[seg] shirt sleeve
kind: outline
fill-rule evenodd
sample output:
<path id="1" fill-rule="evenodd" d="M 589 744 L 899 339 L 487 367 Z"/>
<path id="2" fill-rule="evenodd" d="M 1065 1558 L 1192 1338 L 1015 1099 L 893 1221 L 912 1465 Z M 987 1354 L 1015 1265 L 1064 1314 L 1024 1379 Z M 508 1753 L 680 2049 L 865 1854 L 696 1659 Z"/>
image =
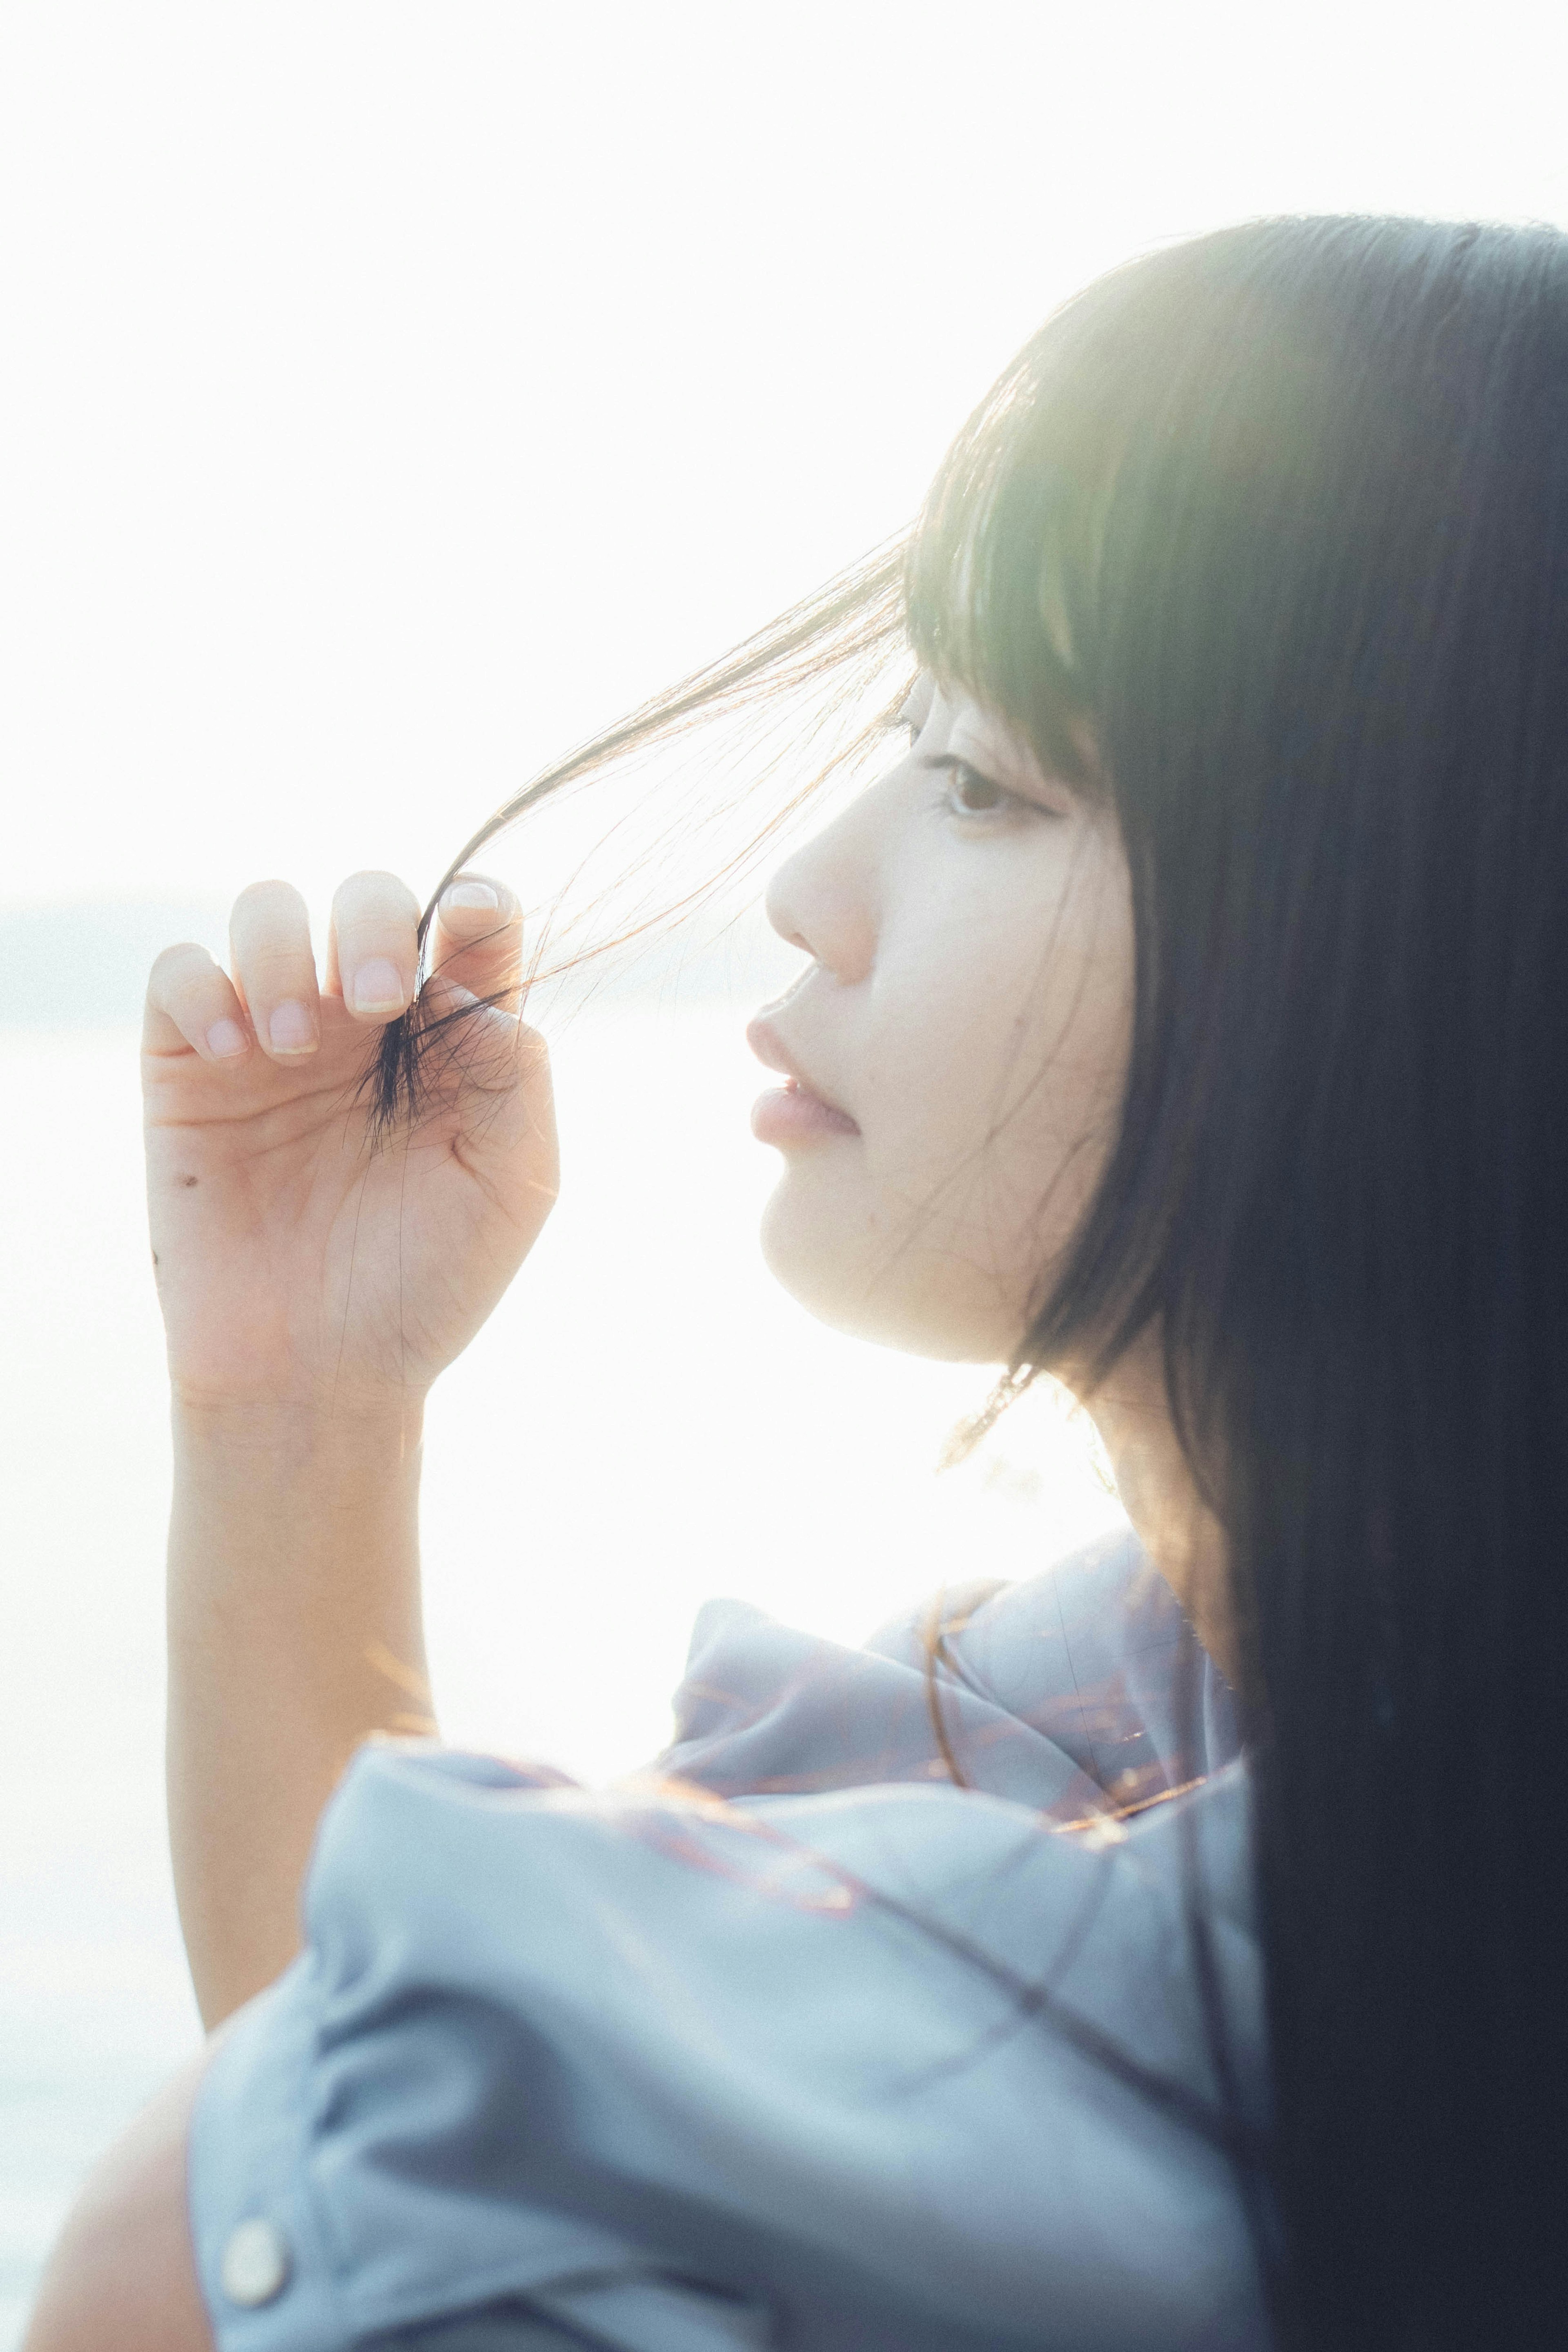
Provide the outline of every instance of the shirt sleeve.
<path id="1" fill-rule="evenodd" d="M 649 1784 L 600 1793 L 534 1785 L 521 1770 L 415 1742 L 362 1749 L 324 1817 L 306 1892 L 307 1949 L 216 2048 L 193 2116 L 188 2178 L 194 2245 L 219 2352 L 341 2352 L 385 2341 L 426 2352 L 525 2352 L 578 2343 L 618 2352 L 717 2352 L 795 2342 L 823 2352 L 957 2352 L 1028 2345 L 1037 2352 L 1253 2352 L 1264 2343 L 1246 2236 L 1226 2164 L 1184 2115 L 1215 2099 L 1163 1833 L 1091 1842 L 1050 1832 L 1031 1811 L 979 1794 L 908 1786 L 730 1802 Z M 1240 2023 L 1243 2071 L 1256 2063 L 1256 1950 L 1236 1867 L 1244 1792 L 1212 1783 L 1201 1824 L 1222 1965 Z M 1151 2099 L 1100 2055 L 1110 2041 L 1175 2089 Z"/>
<path id="2" fill-rule="evenodd" d="M 577 2327 L 542 2316 L 537 2309 L 518 2299 L 510 2298 L 479 2310 L 363 2340 L 355 2352 L 605 2352 L 606 2339 L 585 2335 Z"/>

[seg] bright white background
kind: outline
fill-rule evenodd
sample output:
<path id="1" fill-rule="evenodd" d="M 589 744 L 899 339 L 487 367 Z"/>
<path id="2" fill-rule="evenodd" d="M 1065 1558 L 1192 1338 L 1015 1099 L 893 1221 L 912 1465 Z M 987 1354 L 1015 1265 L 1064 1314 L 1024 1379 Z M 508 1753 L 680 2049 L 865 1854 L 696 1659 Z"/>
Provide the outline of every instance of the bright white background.
<path id="1" fill-rule="evenodd" d="M 322 886 L 367 861 L 429 878 L 471 819 L 546 754 L 750 626 L 906 520 L 965 411 L 1047 309 L 1087 277 L 1151 243 L 1263 210 L 1371 208 L 1560 217 L 1568 200 L 1568 26 L 1552 7 L 1343 5 L 537 5 L 527 0 L 197 0 L 190 5 L 15 0 L 0 14 L 0 647 L 7 895 L 229 886 L 279 869 Z"/>
<path id="2" fill-rule="evenodd" d="M 66 971 L 186 901 L 199 928 L 247 877 L 288 873 L 321 905 L 343 870 L 389 864 L 424 890 L 478 815 L 552 752 L 724 645 L 903 522 L 968 406 L 1050 305 L 1100 268 L 1155 242 L 1268 210 L 1377 209 L 1568 220 L 1564 33 L 1536 7 L 910 5 L 643 5 L 15 0 L 0 14 L 0 892 L 10 909 L 3 1064 L 0 1634 L 9 1664 L 0 1741 L 0 2345 L 14 2339 L 36 2256 L 89 2156 L 195 2036 L 161 1854 L 157 1576 L 166 1477 L 158 1340 L 141 1230 L 131 1054 L 117 982 L 88 1021 Z M 435 1405 L 429 1446 L 432 1649 L 449 1728 L 605 1773 L 654 1747 L 695 1601 L 727 1589 L 847 1640 L 946 1572 L 1028 1572 L 1113 1508 L 1047 1413 L 1021 1416 L 987 1459 L 939 1484 L 931 1459 L 985 1376 L 874 1355 L 814 1329 L 766 1285 L 750 1243 L 770 1169 L 743 1130 L 753 1083 L 731 1006 L 647 999 L 574 1022 L 558 1040 L 568 1192 L 533 1265 Z M 508 855 L 531 894 L 526 840 Z"/>

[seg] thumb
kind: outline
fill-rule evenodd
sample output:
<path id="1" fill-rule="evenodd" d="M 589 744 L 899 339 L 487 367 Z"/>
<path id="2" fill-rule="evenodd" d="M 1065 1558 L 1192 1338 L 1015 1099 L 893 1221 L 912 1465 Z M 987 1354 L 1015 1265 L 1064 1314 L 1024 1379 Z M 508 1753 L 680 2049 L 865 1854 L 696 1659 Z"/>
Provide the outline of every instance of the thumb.
<path id="1" fill-rule="evenodd" d="M 421 992 L 422 1062 L 447 1100 L 458 1105 L 468 1092 L 488 1099 L 485 1119 L 495 1117 L 497 1097 L 511 1097 L 523 1119 L 553 1134 L 552 1092 L 548 1045 L 542 1034 L 452 978 L 449 966 L 432 974 Z"/>

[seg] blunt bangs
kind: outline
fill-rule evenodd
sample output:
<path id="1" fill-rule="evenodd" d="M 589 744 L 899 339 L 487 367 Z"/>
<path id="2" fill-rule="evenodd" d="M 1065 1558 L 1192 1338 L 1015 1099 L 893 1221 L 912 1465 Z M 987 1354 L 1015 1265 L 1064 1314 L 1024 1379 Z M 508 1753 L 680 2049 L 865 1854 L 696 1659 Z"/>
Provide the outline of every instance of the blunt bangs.
<path id="1" fill-rule="evenodd" d="M 1107 519 L 1121 476 L 1129 425 L 1084 397 L 1070 363 L 1089 298 L 1079 295 L 1032 340 L 964 425 L 943 461 L 910 541 L 906 588 L 909 638 L 917 661 L 938 680 L 961 688 L 1000 714 L 1027 740 L 1045 769 L 1095 800 L 1108 798 L 1108 785 L 1090 748 L 1100 718 L 1095 688 L 1098 585 Z"/>

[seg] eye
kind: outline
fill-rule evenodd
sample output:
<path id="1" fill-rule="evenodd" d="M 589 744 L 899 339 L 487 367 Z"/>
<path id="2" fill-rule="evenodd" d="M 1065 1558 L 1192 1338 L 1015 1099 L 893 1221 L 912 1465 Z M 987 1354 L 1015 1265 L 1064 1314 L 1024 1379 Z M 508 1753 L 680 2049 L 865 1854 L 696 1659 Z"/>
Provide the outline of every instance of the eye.
<path id="1" fill-rule="evenodd" d="M 1016 797 L 963 760 L 950 756 L 939 762 L 948 780 L 944 799 L 952 814 L 972 818 L 991 814 L 1010 805 Z"/>

